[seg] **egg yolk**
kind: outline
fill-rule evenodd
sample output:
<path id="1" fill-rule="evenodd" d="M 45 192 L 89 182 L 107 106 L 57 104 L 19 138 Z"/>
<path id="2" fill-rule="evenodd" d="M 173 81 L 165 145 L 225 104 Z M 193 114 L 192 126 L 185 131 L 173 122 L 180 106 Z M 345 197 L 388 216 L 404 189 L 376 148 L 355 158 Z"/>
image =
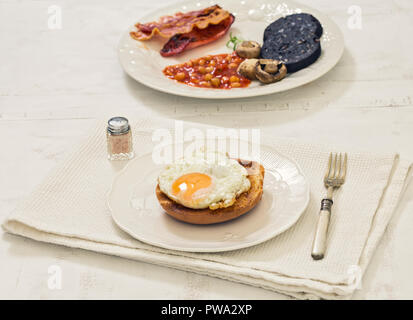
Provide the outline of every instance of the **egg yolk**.
<path id="1" fill-rule="evenodd" d="M 194 193 L 200 190 L 208 188 L 212 183 L 211 177 L 205 174 L 199 173 L 190 173 L 181 176 L 173 182 L 172 187 L 172 193 L 185 201 L 192 201 L 199 197 L 194 197 Z"/>

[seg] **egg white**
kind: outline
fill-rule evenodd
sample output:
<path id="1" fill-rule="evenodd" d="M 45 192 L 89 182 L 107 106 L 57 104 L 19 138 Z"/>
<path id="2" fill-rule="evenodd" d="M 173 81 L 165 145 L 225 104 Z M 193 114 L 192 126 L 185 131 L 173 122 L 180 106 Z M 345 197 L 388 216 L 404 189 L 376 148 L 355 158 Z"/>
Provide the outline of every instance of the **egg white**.
<path id="1" fill-rule="evenodd" d="M 236 198 L 241 194 L 249 190 L 250 186 L 247 170 L 242 166 L 236 160 L 228 158 L 225 153 L 217 152 L 205 152 L 201 150 L 193 154 L 186 156 L 167 166 L 160 174 L 158 178 L 158 183 L 161 191 L 174 201 L 189 208 L 198 209 L 208 208 L 215 209 L 219 207 L 224 207 L 232 205 Z M 182 176 L 191 173 L 202 173 L 212 177 L 212 182 L 211 186 L 195 194 L 194 201 L 184 202 L 174 195 L 172 191 L 172 186 L 175 180 Z"/>

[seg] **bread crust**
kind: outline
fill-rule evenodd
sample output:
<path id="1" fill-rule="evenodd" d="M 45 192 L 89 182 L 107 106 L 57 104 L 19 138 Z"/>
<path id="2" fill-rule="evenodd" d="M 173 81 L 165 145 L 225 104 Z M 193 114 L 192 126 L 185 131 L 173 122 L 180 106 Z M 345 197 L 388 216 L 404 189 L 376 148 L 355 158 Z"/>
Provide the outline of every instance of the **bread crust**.
<path id="1" fill-rule="evenodd" d="M 244 161 L 238 159 L 238 162 L 247 169 L 248 174 L 247 178 L 250 180 L 251 186 L 249 190 L 243 193 L 238 197 L 233 205 L 229 207 L 212 210 L 208 208 L 202 209 L 193 209 L 185 207 L 168 198 L 160 189 L 158 184 L 156 188 L 156 195 L 160 204 L 167 214 L 181 221 L 193 224 L 213 224 L 228 221 L 236 218 L 248 212 L 256 206 L 262 198 L 263 188 L 263 183 L 265 171 L 264 167 L 256 161 Z"/>

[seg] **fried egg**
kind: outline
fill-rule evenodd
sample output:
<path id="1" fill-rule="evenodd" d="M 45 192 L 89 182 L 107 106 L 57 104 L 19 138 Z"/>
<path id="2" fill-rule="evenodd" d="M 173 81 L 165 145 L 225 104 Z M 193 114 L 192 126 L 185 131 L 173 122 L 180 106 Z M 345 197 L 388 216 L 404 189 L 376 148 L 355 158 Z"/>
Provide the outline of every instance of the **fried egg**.
<path id="1" fill-rule="evenodd" d="M 166 167 L 160 174 L 158 178 L 159 189 L 172 200 L 188 208 L 198 209 L 209 208 L 213 210 L 218 208 L 231 206 L 239 195 L 249 190 L 250 186 L 247 170 L 235 160 L 230 158 L 224 153 L 215 151 L 213 152 L 206 152 L 201 150 L 177 160 L 176 162 Z"/>

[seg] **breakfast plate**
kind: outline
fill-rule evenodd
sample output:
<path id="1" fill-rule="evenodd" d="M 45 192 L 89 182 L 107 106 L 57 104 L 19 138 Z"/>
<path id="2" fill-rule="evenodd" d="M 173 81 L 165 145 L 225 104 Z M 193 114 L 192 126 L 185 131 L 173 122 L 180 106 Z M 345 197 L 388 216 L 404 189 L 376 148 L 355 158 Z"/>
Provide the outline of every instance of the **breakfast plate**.
<path id="1" fill-rule="evenodd" d="M 234 250 L 253 246 L 268 240 L 280 234 L 295 224 L 307 207 L 310 195 L 308 182 L 296 163 L 269 146 L 259 145 L 259 162 L 264 166 L 265 170 L 262 199 L 251 211 L 231 221 L 207 225 L 195 225 L 179 221 L 166 214 L 158 202 L 155 191 L 158 177 L 165 165 L 154 160 L 153 153 L 147 153 L 130 161 L 127 165 L 115 178 L 107 198 L 107 204 L 113 219 L 118 226 L 133 237 L 141 241 L 158 247 L 180 251 L 195 252 L 218 252 Z"/>
<path id="2" fill-rule="evenodd" d="M 343 52 L 344 44 L 342 33 L 336 24 L 326 15 L 312 8 L 287 0 L 282 1 L 270 0 L 227 0 L 216 2 L 236 18 L 226 34 L 213 42 L 195 48 L 174 56 L 164 57 L 160 55 L 160 51 L 166 42 L 157 38 L 150 41 L 139 41 L 132 38 L 130 32 L 136 31 L 136 27 L 132 26 L 122 35 L 118 48 L 118 54 L 121 65 L 127 74 L 137 81 L 153 89 L 171 94 L 190 97 L 210 99 L 220 99 L 250 97 L 276 93 L 292 89 L 306 84 L 319 78 L 333 68 L 339 60 Z M 281 81 L 264 85 L 255 80 L 247 87 L 222 90 L 189 86 L 167 78 L 162 71 L 168 66 L 179 64 L 208 55 L 228 54 L 233 51 L 226 46 L 231 34 L 244 39 L 262 43 L 264 30 L 269 24 L 282 17 L 297 13 L 307 13 L 312 15 L 320 21 L 324 32 L 320 38 L 321 54 L 315 62 L 302 70 L 289 74 Z M 155 21 L 162 16 L 171 15 L 177 12 L 186 12 L 201 9 L 215 4 L 216 1 L 202 0 L 198 1 L 186 1 L 169 5 L 158 9 L 141 17 L 137 17 L 136 21 L 146 22 Z"/>

